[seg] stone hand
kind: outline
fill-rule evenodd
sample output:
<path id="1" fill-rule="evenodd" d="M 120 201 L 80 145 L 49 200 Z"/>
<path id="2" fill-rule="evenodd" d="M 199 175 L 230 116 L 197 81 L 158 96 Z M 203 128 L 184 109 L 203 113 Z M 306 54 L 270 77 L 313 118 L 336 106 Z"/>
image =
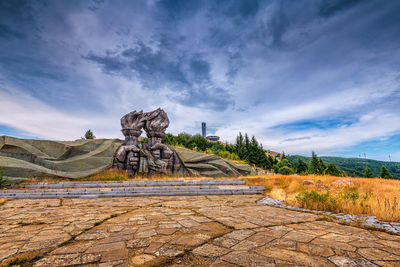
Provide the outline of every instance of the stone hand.
<path id="1" fill-rule="evenodd" d="M 150 148 L 152 151 L 156 151 L 161 150 L 162 152 L 162 159 L 168 159 L 173 155 L 173 151 L 166 145 L 161 143 L 157 143 Z"/>
<path id="2" fill-rule="evenodd" d="M 135 153 L 130 154 L 130 157 L 128 159 L 129 165 L 131 165 L 134 170 L 138 168 L 139 162 L 139 153 L 133 152 Z"/>
<path id="3" fill-rule="evenodd" d="M 133 145 L 122 145 L 118 150 L 116 155 L 116 159 L 120 162 L 125 162 L 125 160 L 127 156 L 128 153 L 132 151 L 132 152 L 137 154 L 140 150 L 137 146 Z"/>

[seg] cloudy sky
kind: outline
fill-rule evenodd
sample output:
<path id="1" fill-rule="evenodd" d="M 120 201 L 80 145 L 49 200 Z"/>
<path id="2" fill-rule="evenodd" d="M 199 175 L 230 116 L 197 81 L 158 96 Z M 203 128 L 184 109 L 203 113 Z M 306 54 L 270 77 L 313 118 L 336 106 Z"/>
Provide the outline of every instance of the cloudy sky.
<path id="1" fill-rule="evenodd" d="M 234 0 L 230 1 L 160 1 L 156 0 L 146 1 L 38 1 L 0 0 L 0 135 L 10 135 L 19 137 L 74 140 L 81 137 L 88 128 L 92 129 L 97 137 L 121 138 L 119 118 L 131 110 L 150 111 L 161 106 L 168 114 L 171 122 L 168 131 L 175 134 L 183 131 L 192 134 L 200 133 L 202 120 L 207 122 L 209 134 L 220 135 L 222 140 L 233 141 L 239 131 L 255 135 L 264 147 L 280 152 L 309 155 L 313 149 L 318 154 L 379 159 L 400 161 L 400 1 L 335 0 L 273 1 Z"/>

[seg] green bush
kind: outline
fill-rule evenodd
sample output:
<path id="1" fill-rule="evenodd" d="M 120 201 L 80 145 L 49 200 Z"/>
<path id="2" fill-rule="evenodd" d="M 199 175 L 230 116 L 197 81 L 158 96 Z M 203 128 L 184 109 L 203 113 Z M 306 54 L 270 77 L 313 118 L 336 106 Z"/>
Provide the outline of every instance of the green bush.
<path id="1" fill-rule="evenodd" d="M 304 191 L 300 193 L 296 196 L 296 200 L 297 200 L 301 207 L 309 209 L 324 210 L 334 211 L 337 207 L 337 201 L 331 196 L 329 192 L 325 193 L 319 193 L 314 190 L 313 190 L 309 192 L 308 191 Z"/>
<path id="2" fill-rule="evenodd" d="M 89 129 L 90 130 L 87 130 L 85 134 L 84 139 L 94 139 L 96 138 L 93 132 Z"/>
<path id="3" fill-rule="evenodd" d="M 275 173 L 280 173 L 279 170 L 280 169 L 283 167 L 287 167 L 292 170 L 293 170 L 292 165 L 289 160 L 285 159 L 282 159 L 282 160 L 278 162 L 274 165 L 272 167 Z M 287 171 L 286 169 L 285 171 Z M 283 174 L 282 172 L 281 174 Z"/>
<path id="4" fill-rule="evenodd" d="M 278 172 L 279 174 L 288 175 L 295 173 L 293 172 L 295 171 L 291 168 L 287 166 L 284 166 L 280 168 L 279 167 Z"/>
<path id="5" fill-rule="evenodd" d="M 187 145 L 189 149 L 194 149 L 192 148 L 196 147 L 196 151 L 205 151 L 207 147 L 207 143 L 208 141 L 203 136 L 199 135 L 194 135 L 189 138 L 188 143 Z"/>
<path id="6" fill-rule="evenodd" d="M 334 163 L 329 163 L 328 167 L 323 171 L 324 176 L 325 175 L 338 176 L 343 176 L 343 173 L 338 169 Z"/>
<path id="7" fill-rule="evenodd" d="M 360 196 L 357 188 L 355 187 L 345 187 L 343 191 L 343 192 L 340 193 L 340 197 L 341 197 L 346 200 L 352 200 L 353 202 L 354 203 Z"/>
<path id="8" fill-rule="evenodd" d="M 163 141 L 161 142 L 167 145 L 177 145 L 176 139 L 174 138 L 176 137 L 169 133 L 168 133 L 163 136 L 161 141 Z"/>
<path id="9" fill-rule="evenodd" d="M 223 158 L 230 160 L 237 160 L 237 161 L 241 159 L 234 153 L 231 153 L 227 151 L 222 151 L 218 153 L 218 157 L 219 155 L 222 159 Z"/>

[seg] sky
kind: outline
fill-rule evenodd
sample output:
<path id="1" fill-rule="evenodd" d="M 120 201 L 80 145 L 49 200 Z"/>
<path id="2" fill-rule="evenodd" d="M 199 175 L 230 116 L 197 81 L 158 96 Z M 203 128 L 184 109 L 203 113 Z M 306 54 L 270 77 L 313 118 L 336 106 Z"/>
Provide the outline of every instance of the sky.
<path id="1" fill-rule="evenodd" d="M 151 111 L 159 107 L 166 111 L 170 120 L 169 132 L 175 134 L 182 132 L 193 134 L 201 133 L 201 122 L 207 122 L 208 133 L 220 136 L 222 141 L 233 142 L 239 132 L 254 136 L 268 149 L 289 154 L 310 155 L 313 150 L 319 155 L 358 157 L 387 160 L 400 161 L 400 1 L 338 0 L 295 0 L 256 1 L 250 0 L 212 1 L 187 0 L 173 1 L 110 1 L 92 0 L 44 1 L 0 0 L 0 135 L 57 140 L 78 140 L 87 129 L 92 129 L 97 138 L 122 138 L 119 119 L 125 114 L 133 110 Z"/>

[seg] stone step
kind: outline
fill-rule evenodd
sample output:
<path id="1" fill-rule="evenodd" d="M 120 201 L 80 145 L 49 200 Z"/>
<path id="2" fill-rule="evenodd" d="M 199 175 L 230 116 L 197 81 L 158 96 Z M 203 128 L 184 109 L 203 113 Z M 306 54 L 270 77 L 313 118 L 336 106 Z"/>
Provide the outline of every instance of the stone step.
<path id="1" fill-rule="evenodd" d="M 199 179 L 197 180 L 157 180 L 135 181 L 120 181 L 80 182 L 41 183 L 26 183 L 21 185 L 27 189 L 14 189 L 0 190 L 0 198 L 86 198 L 109 197 L 124 197 L 147 196 L 170 196 L 213 195 L 250 194 L 261 194 L 266 189 L 262 186 L 250 186 L 244 185 L 248 179 Z"/>
<path id="2" fill-rule="evenodd" d="M 16 187 L 29 188 L 33 189 L 36 188 L 80 188 L 113 187 L 142 187 L 165 186 L 176 186 L 199 185 L 241 185 L 247 183 L 248 179 L 200 179 L 192 180 L 194 179 L 186 180 L 149 180 L 127 181 L 104 181 L 82 182 L 66 182 L 44 183 L 43 182 L 37 183 L 23 183 L 16 185 Z"/>
<path id="3" fill-rule="evenodd" d="M 120 195 L 142 193 L 154 193 L 156 194 L 162 192 L 172 192 L 170 193 L 179 192 L 208 192 L 227 191 L 231 192 L 235 191 L 258 192 L 263 192 L 263 190 L 251 189 L 225 189 L 227 190 L 221 189 L 223 190 L 158 190 L 146 191 L 116 192 L 110 191 L 112 192 L 86 192 L 82 193 L 78 192 L 56 192 L 24 193 L 0 193 L 0 196 L 11 196 L 24 195 L 28 196 L 33 195 L 88 195 L 92 194 L 103 195 Z"/>
<path id="4" fill-rule="evenodd" d="M 118 192 L 151 191 L 168 190 L 166 191 L 177 190 L 209 190 L 223 189 L 228 190 L 249 189 L 253 189 L 264 190 L 264 186 L 258 186 L 236 185 L 216 185 L 214 186 L 171 186 L 137 187 L 128 187 L 106 188 L 79 188 L 57 189 L 36 189 L 18 190 L 16 189 L 0 190 L 0 194 L 3 193 L 26 193 L 30 194 L 37 193 L 49 193 L 53 192 L 66 193 L 70 192 L 75 193 L 90 193 L 113 192 Z"/>
<path id="5" fill-rule="evenodd" d="M 102 191 L 97 194 L 92 192 L 34 192 L 37 190 L 31 190 L 31 192 L 21 192 L 9 193 L 4 191 L 0 193 L 0 198 L 85 198 L 108 197 L 124 197 L 147 196 L 172 196 L 195 195 L 217 195 L 248 194 L 261 194 L 265 188 L 259 187 L 257 188 L 250 188 L 246 189 L 240 188 L 236 189 L 232 188 L 222 189 L 217 188 L 213 189 L 180 189 L 174 190 L 168 189 L 160 190 L 149 190 L 127 191 L 122 192 L 120 191 Z"/>
<path id="6" fill-rule="evenodd" d="M 72 192 L 64 193 L 57 192 L 41 193 L 31 193 L 33 194 L 25 193 L 0 193 L 0 198 L 8 198 L 20 196 L 30 197 L 31 196 L 67 196 L 72 195 L 70 196 L 83 195 L 95 195 L 114 196 L 118 196 L 148 194 L 157 195 L 165 193 L 178 194 L 182 192 L 195 193 L 199 193 L 203 192 L 207 193 L 220 192 L 229 192 L 227 193 L 236 192 L 241 193 L 241 192 L 258 194 L 264 192 L 262 190 L 247 189 L 249 190 L 174 190 L 166 191 L 168 190 L 158 191 L 147 191 L 125 192 L 102 192 L 94 193 L 96 192 L 84 193 L 76 193 Z"/>

